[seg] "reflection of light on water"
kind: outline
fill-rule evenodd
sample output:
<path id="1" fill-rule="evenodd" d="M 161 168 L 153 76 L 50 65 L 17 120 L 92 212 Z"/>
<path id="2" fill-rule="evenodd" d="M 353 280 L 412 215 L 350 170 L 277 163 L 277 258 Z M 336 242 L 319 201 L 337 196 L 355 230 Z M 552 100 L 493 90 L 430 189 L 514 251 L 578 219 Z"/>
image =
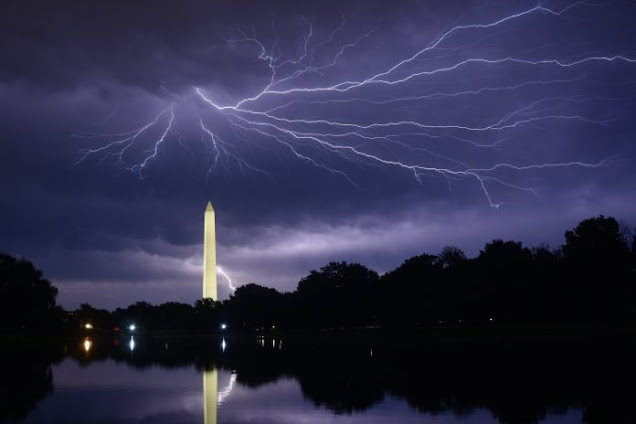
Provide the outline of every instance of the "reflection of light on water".
<path id="1" fill-rule="evenodd" d="M 135 348 L 135 343 L 134 336 L 131 336 L 129 343 L 129 348 L 132 352 Z"/>
<path id="2" fill-rule="evenodd" d="M 221 343 L 222 351 L 225 352 L 226 346 L 226 342 L 224 338 L 223 338 Z"/>
<path id="3" fill-rule="evenodd" d="M 221 405 L 226 398 L 230 395 L 232 391 L 237 378 L 237 374 L 236 372 L 232 372 L 228 385 L 222 390 L 219 391 L 217 399 L 218 403 L 218 405 Z"/>
<path id="4" fill-rule="evenodd" d="M 83 343 L 83 347 L 85 351 L 86 352 L 88 353 L 92 346 L 92 342 L 90 339 L 86 338 Z"/>
<path id="5" fill-rule="evenodd" d="M 279 350 L 282 350 L 282 345 L 283 339 L 277 340 L 273 338 L 271 344 L 272 342 L 272 348 L 276 350 L 277 344 Z M 259 346 L 264 347 L 266 346 L 266 340 L 265 336 L 257 336 L 257 337 L 256 341 Z"/>

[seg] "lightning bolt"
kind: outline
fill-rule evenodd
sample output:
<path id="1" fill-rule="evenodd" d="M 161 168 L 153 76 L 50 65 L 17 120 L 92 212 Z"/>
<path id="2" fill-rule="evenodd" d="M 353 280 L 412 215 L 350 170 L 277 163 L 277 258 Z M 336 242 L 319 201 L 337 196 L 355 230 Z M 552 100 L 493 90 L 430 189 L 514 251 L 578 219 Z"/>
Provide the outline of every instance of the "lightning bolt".
<path id="1" fill-rule="evenodd" d="M 224 277 L 227 282 L 229 288 L 233 293 L 236 289 L 236 288 L 233 284 L 231 277 L 219 266 L 217 264 L 217 272 Z"/>
<path id="2" fill-rule="evenodd" d="M 101 155 L 101 162 L 110 157 L 114 157 L 117 164 L 123 165 L 129 170 L 138 173 L 143 179 L 143 172 L 149 162 L 157 157 L 161 145 L 171 131 L 175 116 L 173 103 L 170 107 L 163 110 L 151 121 L 138 128 L 128 132 L 111 134 L 79 134 L 75 137 L 82 138 L 98 138 L 106 142 L 103 146 L 93 149 L 85 149 L 81 152 L 81 156 L 76 163 L 77 165 L 92 155 Z M 136 147 L 139 140 L 144 134 L 161 125 L 165 116 L 168 116 L 167 122 L 163 122 L 163 128 L 159 137 L 155 139 L 150 150 L 146 150 L 147 155 L 139 162 L 132 165 L 128 166 L 124 158 L 128 151 Z"/>
<path id="3" fill-rule="evenodd" d="M 356 188 L 358 184 L 347 170 L 351 165 L 379 167 L 407 172 L 419 183 L 426 175 L 439 175 L 448 181 L 463 180 L 475 183 L 491 207 L 498 207 L 503 203 L 494 199 L 492 189 L 498 185 L 540 195 L 536 190 L 510 179 L 509 175 L 555 168 L 597 168 L 613 162 L 606 159 L 590 163 L 576 160 L 535 163 L 496 162 L 486 165 L 470 164 L 469 154 L 456 158 L 444 151 L 455 145 L 469 153 L 474 149 L 496 152 L 523 130 L 544 130 L 556 122 L 610 127 L 615 120 L 598 118 L 578 111 L 599 101 L 621 101 L 617 98 L 569 94 L 588 81 L 585 72 L 588 68 L 631 66 L 636 65 L 636 58 L 623 54 L 576 53 L 566 57 L 541 57 L 541 45 L 532 53 L 475 55 L 471 45 L 457 40 L 468 35 L 477 43 L 485 39 L 497 39 L 506 30 L 533 18 L 559 24 L 572 19 L 567 15 L 578 8 L 611 7 L 611 3 L 593 3 L 578 1 L 560 9 L 548 8 L 545 3 L 486 22 L 457 25 L 443 31 L 409 55 L 382 67 L 379 71 L 359 72 L 359 78 L 338 78 L 341 62 L 373 35 L 371 31 L 360 34 L 350 41 L 335 45 L 346 24 L 345 19 L 322 40 L 316 40 L 316 31 L 311 22 L 305 21 L 305 30 L 295 57 L 283 57 L 277 40 L 270 47 L 257 36 L 256 31 L 236 30 L 237 36 L 226 42 L 256 50 L 256 59 L 264 64 L 268 77 L 255 93 L 229 103 L 220 103 L 205 87 L 194 87 L 188 95 L 171 95 L 174 102 L 145 124 L 131 131 L 117 134 L 78 134 L 82 138 L 96 141 L 98 146 L 81 150 L 78 164 L 93 157 L 100 161 L 110 160 L 143 177 L 153 161 L 159 160 L 162 147 L 174 130 L 176 111 L 186 104 L 195 104 L 200 111 L 198 130 L 208 151 L 206 177 L 210 178 L 218 170 L 236 166 L 243 171 L 270 174 L 258 164 L 260 150 L 280 151 L 309 165 L 342 178 Z M 454 107 L 478 105 L 485 96 L 524 93 L 528 99 L 511 107 L 512 102 L 503 102 L 491 116 L 458 112 L 452 120 L 444 121 L 418 111 L 434 111 L 436 102 L 453 102 Z M 463 78 L 466 73 L 486 76 L 503 69 L 519 80 L 511 83 L 494 82 L 467 88 L 466 83 L 479 84 L 479 78 Z M 467 81 L 444 90 L 429 90 L 441 77 Z M 557 76 L 549 79 L 524 77 L 534 71 Z M 342 106 L 355 108 L 360 114 L 339 114 Z M 219 270 L 234 291 L 231 280 L 219 266 Z M 546 89 L 563 95 L 541 96 Z M 141 143 L 152 145 L 149 149 L 140 148 Z"/>

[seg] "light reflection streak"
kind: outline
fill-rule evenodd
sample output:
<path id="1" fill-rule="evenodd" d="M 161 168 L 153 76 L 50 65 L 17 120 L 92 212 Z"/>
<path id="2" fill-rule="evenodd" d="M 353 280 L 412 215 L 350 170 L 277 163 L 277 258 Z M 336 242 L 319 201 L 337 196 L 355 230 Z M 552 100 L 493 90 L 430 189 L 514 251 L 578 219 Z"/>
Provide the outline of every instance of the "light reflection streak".
<path id="1" fill-rule="evenodd" d="M 230 376 L 230 379 L 228 385 L 223 389 L 219 391 L 217 399 L 219 407 L 223 402 L 230 395 L 234 387 L 237 378 L 237 374 L 236 372 L 232 372 Z"/>
<path id="2" fill-rule="evenodd" d="M 88 353 L 90 350 L 92 346 L 92 342 L 89 338 L 85 338 L 83 342 L 83 347 L 86 353 Z"/>

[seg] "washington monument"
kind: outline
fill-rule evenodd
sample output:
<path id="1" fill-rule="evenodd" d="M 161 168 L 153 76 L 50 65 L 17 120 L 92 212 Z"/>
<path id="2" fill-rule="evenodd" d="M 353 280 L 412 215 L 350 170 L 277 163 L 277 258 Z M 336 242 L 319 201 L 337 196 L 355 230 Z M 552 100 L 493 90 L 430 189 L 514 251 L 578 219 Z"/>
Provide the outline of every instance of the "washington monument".
<path id="1" fill-rule="evenodd" d="M 204 424 L 217 424 L 217 413 L 218 391 L 218 372 L 216 368 L 214 368 L 210 371 L 203 371 L 203 385 L 204 407 Z"/>
<path id="2" fill-rule="evenodd" d="M 217 284 L 216 261 L 215 219 L 215 213 L 212 205 L 210 201 L 208 201 L 204 216 L 204 242 L 203 275 L 203 298 L 209 298 L 215 301 L 217 300 Z"/>

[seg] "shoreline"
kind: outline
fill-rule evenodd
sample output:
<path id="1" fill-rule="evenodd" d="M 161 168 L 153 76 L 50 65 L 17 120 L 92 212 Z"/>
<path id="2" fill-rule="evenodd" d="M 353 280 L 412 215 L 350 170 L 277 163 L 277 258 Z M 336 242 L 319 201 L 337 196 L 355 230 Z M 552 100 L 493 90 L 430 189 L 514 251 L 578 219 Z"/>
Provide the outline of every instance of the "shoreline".
<path id="1" fill-rule="evenodd" d="M 636 339 L 636 328 L 549 328 L 505 327 L 426 327 L 415 329 L 389 329 L 383 328 L 302 330 L 290 331 L 236 332 L 205 332 L 145 331 L 133 332 L 91 331 L 44 333 L 0 333 L 0 348 L 14 344 L 42 344 L 74 341 L 84 338 L 106 339 L 135 337 L 144 338 L 156 338 L 181 340 L 199 340 L 211 338 L 246 339 L 263 337 L 269 339 L 275 338 L 301 342 L 350 342 L 374 340 L 383 341 L 414 341 L 436 343 L 471 342 L 510 342 L 589 341 L 609 339 Z"/>

